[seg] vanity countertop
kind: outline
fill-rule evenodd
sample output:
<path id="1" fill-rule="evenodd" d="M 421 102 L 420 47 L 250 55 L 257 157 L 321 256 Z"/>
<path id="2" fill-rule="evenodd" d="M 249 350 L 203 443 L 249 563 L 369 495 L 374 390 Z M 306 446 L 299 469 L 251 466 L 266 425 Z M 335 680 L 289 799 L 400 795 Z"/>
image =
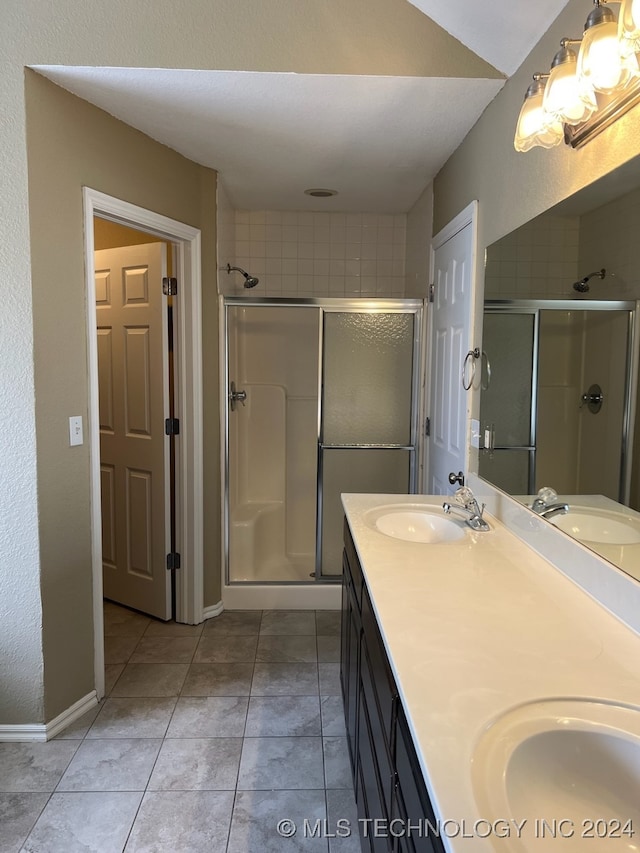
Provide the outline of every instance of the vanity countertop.
<path id="1" fill-rule="evenodd" d="M 422 544 L 398 540 L 377 531 L 366 515 L 377 506 L 409 503 L 441 508 L 443 497 L 419 495 L 353 495 L 342 495 L 343 504 L 424 775 L 432 797 L 435 814 L 455 836 L 442 839 L 450 852 L 518 849 L 492 838 L 483 839 L 473 832 L 474 822 L 489 817 L 479 813 L 472 788 L 471 771 L 475 745 L 484 731 L 505 712 L 524 703 L 555 698 L 584 698 L 640 705 L 640 637 L 489 515 L 490 532 L 475 532 L 465 526 L 464 540 L 439 544 Z M 544 814 L 525 815 L 529 831 Z M 533 848 L 543 850 L 544 840 Z"/>

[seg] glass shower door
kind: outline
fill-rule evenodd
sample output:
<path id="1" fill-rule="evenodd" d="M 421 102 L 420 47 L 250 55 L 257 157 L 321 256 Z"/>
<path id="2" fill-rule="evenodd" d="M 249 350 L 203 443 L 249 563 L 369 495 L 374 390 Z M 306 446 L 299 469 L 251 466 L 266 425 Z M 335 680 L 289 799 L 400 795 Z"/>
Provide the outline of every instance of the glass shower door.
<path id="1" fill-rule="evenodd" d="M 342 517 L 341 493 L 410 493 L 415 491 L 419 311 L 323 311 L 323 359 L 319 449 L 317 579 L 330 579 L 340 575 L 342 570 Z"/>
<path id="2" fill-rule="evenodd" d="M 316 512 L 319 334 L 319 312 L 312 308 L 269 304 L 255 305 L 227 305 L 227 440 L 226 461 L 228 578 L 230 582 L 271 583 L 309 583 L 315 575 L 316 547 Z"/>
<path id="3" fill-rule="evenodd" d="M 490 374 L 483 373 L 483 388 L 481 397 L 480 418 L 482 433 L 489 432 L 492 436 L 492 446 L 482 451 L 479 460 L 479 474 L 511 494 L 531 494 L 535 480 L 536 452 L 536 422 L 538 313 L 534 310 L 518 312 L 493 312 L 485 307 L 483 338 L 483 349 L 490 366 Z"/>

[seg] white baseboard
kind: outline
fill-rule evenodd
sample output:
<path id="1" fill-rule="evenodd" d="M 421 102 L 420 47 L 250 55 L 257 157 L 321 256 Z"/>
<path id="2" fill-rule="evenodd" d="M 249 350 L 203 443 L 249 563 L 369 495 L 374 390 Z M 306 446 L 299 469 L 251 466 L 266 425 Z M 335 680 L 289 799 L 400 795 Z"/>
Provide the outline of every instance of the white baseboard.
<path id="1" fill-rule="evenodd" d="M 0 725 L 0 742 L 35 741 L 45 742 L 50 740 L 98 704 L 97 694 L 94 690 L 68 708 L 47 724 L 7 725 Z"/>
<path id="2" fill-rule="evenodd" d="M 203 608 L 203 619 L 205 620 L 216 617 L 222 613 L 225 608 L 222 601 L 217 603 L 217 604 Z"/>

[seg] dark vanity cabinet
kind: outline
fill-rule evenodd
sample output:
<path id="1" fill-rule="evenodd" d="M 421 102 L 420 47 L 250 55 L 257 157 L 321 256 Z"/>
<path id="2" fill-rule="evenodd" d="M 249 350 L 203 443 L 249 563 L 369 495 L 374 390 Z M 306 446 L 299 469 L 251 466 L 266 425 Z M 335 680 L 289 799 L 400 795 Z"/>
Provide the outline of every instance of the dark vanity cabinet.
<path id="1" fill-rule="evenodd" d="M 444 849 L 439 838 L 426 836 L 426 820 L 435 826 L 433 812 L 414 748 L 411 736 L 379 629 L 348 524 L 345 521 L 343 568 L 341 645 L 341 680 L 345 711 L 348 744 L 353 774 L 363 853 L 443 853 Z M 376 829 L 373 820 L 380 820 Z"/>

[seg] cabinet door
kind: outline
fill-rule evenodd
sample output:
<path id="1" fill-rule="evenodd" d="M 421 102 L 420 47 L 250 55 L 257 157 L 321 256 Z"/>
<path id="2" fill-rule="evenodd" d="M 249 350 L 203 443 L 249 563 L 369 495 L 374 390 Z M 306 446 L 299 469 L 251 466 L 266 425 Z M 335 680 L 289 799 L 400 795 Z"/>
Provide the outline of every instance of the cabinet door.
<path id="1" fill-rule="evenodd" d="M 363 849 L 369 850 L 373 853 L 393 853 L 393 838 L 380 834 L 375 834 L 372 821 L 380 820 L 382 827 L 388 826 L 388 814 L 382 797 L 378 766 L 376 759 L 376 748 L 373 742 L 368 708 L 365 696 L 361 692 L 360 696 L 358 720 L 358 761 L 360 777 L 360 791 L 361 795 L 358 805 L 358 814 L 361 819 L 368 819 L 362 831 L 367 833 L 362 840 Z"/>
<path id="2" fill-rule="evenodd" d="M 346 556 L 343 559 L 343 574 L 342 589 L 341 612 L 341 631 L 340 676 L 343 699 L 346 707 L 348 691 L 349 649 L 350 607 L 349 598 L 349 584 L 347 575 L 348 567 Z"/>
<path id="3" fill-rule="evenodd" d="M 362 625 L 364 636 L 364 642 L 367 652 L 376 699 L 387 749 L 391 752 L 392 735 L 396 702 L 398 695 L 394 677 L 391 671 L 383 641 L 376 620 L 368 591 L 365 585 L 362 594 Z"/>
<path id="4" fill-rule="evenodd" d="M 363 631 L 363 639 L 361 651 L 360 670 L 362 693 L 367 704 L 371 743 L 373 744 L 383 803 L 387 814 L 391 814 L 392 795 L 394 780 L 394 774 L 391 763 L 390 750 L 384 728 L 384 720 L 379 709 L 376 689 L 378 685 L 374 680 L 373 673 L 366 636 Z"/>
<path id="5" fill-rule="evenodd" d="M 354 595 L 354 606 L 360 614 L 361 608 L 362 591 L 364 582 L 362 571 L 351 533 L 348 524 L 345 519 L 344 530 L 344 551 L 348 565 L 349 578 Z"/>
<path id="6" fill-rule="evenodd" d="M 342 630 L 341 643 L 341 678 L 349 752 L 353 771 L 356 767 L 358 711 L 361 624 L 352 584 L 348 561 L 345 554 L 343 561 Z"/>
<path id="7" fill-rule="evenodd" d="M 398 811 L 406 816 L 410 824 L 415 825 L 420 821 L 430 821 L 432 826 L 436 826 L 434 814 L 415 751 L 403 708 L 398 709 L 395 745 L 395 757 L 397 776 L 396 796 L 398 800 Z M 407 841 L 408 849 L 417 853 L 445 853 L 442 841 L 436 837 L 424 837 L 420 835 L 412 835 Z"/>

